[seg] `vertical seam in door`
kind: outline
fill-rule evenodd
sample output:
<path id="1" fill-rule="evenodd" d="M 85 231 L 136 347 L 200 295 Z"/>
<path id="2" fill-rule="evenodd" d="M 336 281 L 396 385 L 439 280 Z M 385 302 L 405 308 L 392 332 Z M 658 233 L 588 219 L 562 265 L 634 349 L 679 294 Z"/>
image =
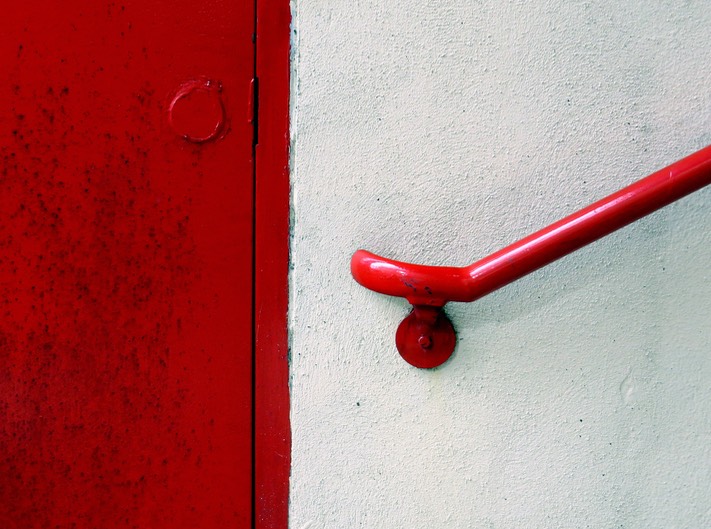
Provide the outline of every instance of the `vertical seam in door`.
<path id="1" fill-rule="evenodd" d="M 251 414 L 251 528 L 256 529 L 256 436 L 256 319 L 256 276 L 257 264 L 256 260 L 257 246 L 256 236 L 257 180 L 257 158 L 256 154 L 257 148 L 258 106 L 257 93 L 258 87 L 256 83 L 257 71 L 257 9 L 258 0 L 253 0 L 253 21 L 252 48 L 253 52 L 251 93 L 252 103 L 252 224 L 252 243 L 251 248 L 252 256 L 251 320 Z"/>

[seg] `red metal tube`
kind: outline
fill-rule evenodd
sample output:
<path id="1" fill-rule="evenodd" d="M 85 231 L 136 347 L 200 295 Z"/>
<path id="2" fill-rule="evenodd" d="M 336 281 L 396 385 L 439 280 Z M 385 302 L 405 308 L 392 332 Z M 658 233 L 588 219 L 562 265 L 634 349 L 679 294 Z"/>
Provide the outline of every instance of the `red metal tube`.
<path id="1" fill-rule="evenodd" d="M 703 149 L 503 249 L 466 267 L 441 267 L 410 264 L 386 259 L 360 249 L 352 257 L 351 268 L 353 277 L 364 287 L 387 295 L 405 297 L 413 305 L 442 306 L 449 301 L 469 302 L 480 298 L 578 249 L 711 183 L 711 145 Z"/>

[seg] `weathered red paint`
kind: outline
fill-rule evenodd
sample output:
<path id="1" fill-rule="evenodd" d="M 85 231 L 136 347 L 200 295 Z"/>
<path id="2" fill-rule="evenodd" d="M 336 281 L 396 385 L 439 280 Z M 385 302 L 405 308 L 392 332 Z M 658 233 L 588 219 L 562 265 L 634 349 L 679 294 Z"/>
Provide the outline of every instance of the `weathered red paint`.
<path id="1" fill-rule="evenodd" d="M 4 5 L 0 36 L 0 158 L 0 207 L 4 219 L 0 224 L 0 525 L 3 529 L 64 528 L 205 529 L 252 525 L 252 266 L 253 180 L 252 131 L 247 105 L 254 64 L 253 32 L 255 15 L 253 2 L 166 0 L 112 2 L 30 0 Z M 227 119 L 214 136 L 208 123 L 190 118 L 190 112 L 202 112 L 201 102 L 171 123 L 168 106 L 183 85 L 203 78 L 221 82 L 220 103 Z M 194 125 L 198 129 L 192 140 L 212 139 L 198 144 L 184 140 Z"/>
<path id="2" fill-rule="evenodd" d="M 473 301 L 534 271 L 711 183 L 711 145 L 701 150 L 491 255 L 467 267 L 441 267 L 409 264 L 382 258 L 364 250 L 358 250 L 352 257 L 351 268 L 354 278 L 366 288 L 389 295 L 404 297 L 416 308 L 414 315 L 416 319 L 418 307 L 442 307 L 449 301 Z M 423 359 L 423 365 L 418 365 L 418 359 L 427 353 L 413 355 L 411 350 L 419 347 L 412 332 L 408 340 L 400 340 L 397 345 L 404 357 L 419 367 L 435 367 Z"/>
<path id="3" fill-rule="evenodd" d="M 287 310 L 288 296 L 289 232 L 289 177 L 288 173 L 289 123 L 289 89 L 290 9 L 288 0 L 257 0 L 257 73 L 259 81 L 259 142 L 256 149 L 257 162 L 256 203 L 256 249 L 255 360 L 256 364 L 255 409 L 255 516 L 257 529 L 286 529 L 288 525 L 288 502 L 291 442 L 289 416 Z"/>

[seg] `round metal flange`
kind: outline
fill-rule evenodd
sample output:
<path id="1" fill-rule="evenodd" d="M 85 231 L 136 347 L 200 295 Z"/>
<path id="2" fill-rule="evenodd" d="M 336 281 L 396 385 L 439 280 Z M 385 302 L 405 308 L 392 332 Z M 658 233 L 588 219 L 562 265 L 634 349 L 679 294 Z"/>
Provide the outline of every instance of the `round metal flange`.
<path id="1" fill-rule="evenodd" d="M 396 344 L 399 352 L 403 359 L 413 366 L 420 368 L 433 368 L 439 366 L 448 360 L 453 353 L 456 343 L 456 335 L 452 324 L 440 307 L 422 307 L 416 306 L 410 314 L 402 321 L 397 330 L 396 337 Z"/>

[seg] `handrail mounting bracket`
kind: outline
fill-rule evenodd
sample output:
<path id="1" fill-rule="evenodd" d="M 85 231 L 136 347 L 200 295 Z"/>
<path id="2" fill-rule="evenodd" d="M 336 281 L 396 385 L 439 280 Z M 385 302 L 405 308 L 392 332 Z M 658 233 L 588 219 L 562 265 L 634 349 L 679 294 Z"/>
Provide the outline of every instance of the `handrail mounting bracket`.
<path id="1" fill-rule="evenodd" d="M 396 335 L 396 346 L 403 359 L 413 366 L 420 368 L 431 368 L 438 367 L 449 359 L 453 352 L 456 344 L 456 335 L 453 325 L 441 307 L 422 305 L 414 305 L 412 311 L 399 325 Z"/>

